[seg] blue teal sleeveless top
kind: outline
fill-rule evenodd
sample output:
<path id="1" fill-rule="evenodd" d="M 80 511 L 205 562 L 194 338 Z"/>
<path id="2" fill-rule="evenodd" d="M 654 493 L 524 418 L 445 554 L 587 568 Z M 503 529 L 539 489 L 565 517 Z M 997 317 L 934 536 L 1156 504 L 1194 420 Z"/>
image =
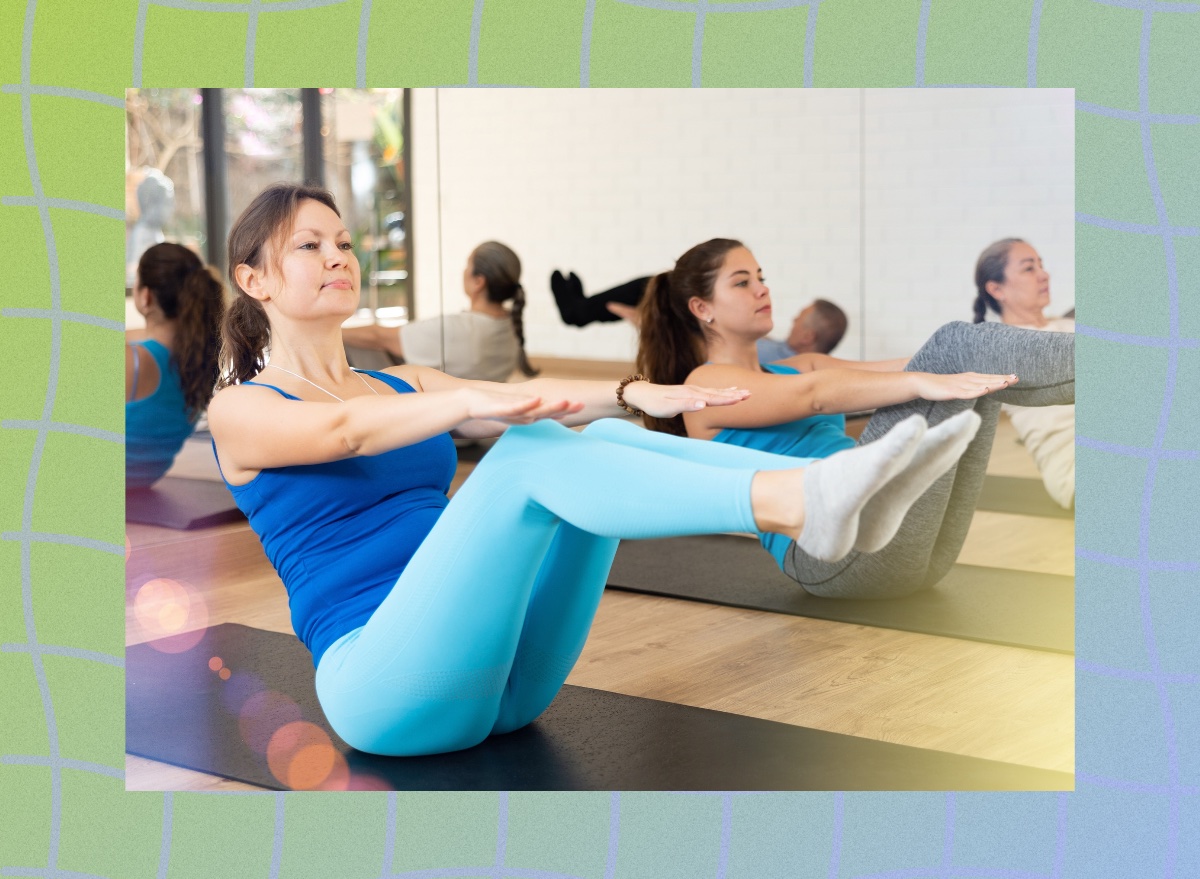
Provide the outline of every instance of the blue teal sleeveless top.
<path id="1" fill-rule="evenodd" d="M 158 480 L 170 467 L 183 444 L 194 430 L 195 420 L 188 417 L 180 376 L 166 348 L 155 340 L 131 343 L 139 349 L 136 353 L 140 359 L 150 355 L 157 365 L 160 377 L 158 387 L 146 398 L 125 403 L 125 434 L 126 486 L 130 488 L 146 487 Z M 135 375 L 141 368 L 135 366 Z"/>
<path id="2" fill-rule="evenodd" d="M 287 590 L 293 630 L 312 653 L 315 666 L 327 648 L 345 634 L 364 624 L 387 595 L 447 504 L 447 493 L 457 465 L 456 449 L 448 433 L 374 456 L 358 456 L 328 463 L 264 469 L 247 484 L 230 489 Z M 416 393 L 408 383 L 384 373 L 366 372 L 401 393 Z M 290 400 L 304 401 L 269 384 L 244 382 L 271 388 Z"/>
<path id="3" fill-rule="evenodd" d="M 713 437 L 713 441 L 726 443 L 797 458 L 823 458 L 855 446 L 855 441 L 845 434 L 845 415 L 816 415 L 783 424 L 756 428 L 725 429 Z M 792 541 L 784 535 L 762 532 L 759 541 L 775 557 L 781 568 Z M 766 371 L 777 374 L 800 374 L 795 368 L 777 363 L 761 364 Z"/>

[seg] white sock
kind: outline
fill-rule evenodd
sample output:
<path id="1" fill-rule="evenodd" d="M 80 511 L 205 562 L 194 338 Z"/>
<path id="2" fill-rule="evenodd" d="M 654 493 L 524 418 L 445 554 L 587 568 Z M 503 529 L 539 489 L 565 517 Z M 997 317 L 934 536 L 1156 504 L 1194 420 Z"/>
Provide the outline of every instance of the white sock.
<path id="1" fill-rule="evenodd" d="M 959 459 L 975 435 L 981 423 L 981 417 L 970 408 L 930 428 L 920 440 L 908 465 L 869 500 L 861 511 L 858 532 L 852 548 L 861 552 L 878 552 L 893 539 L 910 507 L 927 489 Z"/>
<path id="2" fill-rule="evenodd" d="M 807 466 L 804 476 L 805 523 L 796 543 L 806 553 L 822 561 L 833 562 L 845 557 L 854 546 L 859 526 L 859 514 L 870 498 L 907 466 L 927 428 L 924 418 L 914 415 L 896 425 L 877 441 L 838 453 Z"/>

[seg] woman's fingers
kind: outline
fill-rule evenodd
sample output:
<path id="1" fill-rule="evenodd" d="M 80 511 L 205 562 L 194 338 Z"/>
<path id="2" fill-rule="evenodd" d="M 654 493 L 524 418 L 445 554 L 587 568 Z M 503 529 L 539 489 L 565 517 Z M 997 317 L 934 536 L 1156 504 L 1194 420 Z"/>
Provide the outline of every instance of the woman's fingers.
<path id="1" fill-rule="evenodd" d="M 741 401 L 749 397 L 751 392 L 749 390 L 735 387 L 720 389 L 688 386 L 696 395 L 713 405 L 727 405 Z"/>
<path id="2" fill-rule="evenodd" d="M 522 401 L 521 405 L 508 407 L 503 411 L 495 411 L 487 417 L 513 424 L 526 424 L 545 419 L 559 419 L 580 412 L 584 407 L 583 402 L 564 400 L 545 402 L 539 396 Z"/>
<path id="3" fill-rule="evenodd" d="M 1013 385 L 1020 380 L 1015 374 L 1002 375 L 998 374 L 963 373 L 959 374 L 932 375 L 927 377 L 921 383 L 921 396 L 926 399 L 936 400 L 965 399 L 977 398 Z"/>
<path id="4" fill-rule="evenodd" d="M 751 396 L 749 390 L 734 387 L 719 389 L 687 385 L 680 388 L 683 393 L 676 398 L 684 399 L 686 409 L 696 410 L 711 406 L 722 406 L 735 404 Z"/>
<path id="5" fill-rule="evenodd" d="M 1008 387 L 1020 380 L 1015 374 L 1003 375 L 991 375 L 971 374 L 976 390 L 982 386 L 979 396 Z"/>

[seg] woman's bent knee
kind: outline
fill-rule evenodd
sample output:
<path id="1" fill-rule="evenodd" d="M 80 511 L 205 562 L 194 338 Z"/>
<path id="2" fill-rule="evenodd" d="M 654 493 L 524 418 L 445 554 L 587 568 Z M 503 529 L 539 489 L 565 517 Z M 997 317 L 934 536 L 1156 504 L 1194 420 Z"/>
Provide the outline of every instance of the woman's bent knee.
<path id="1" fill-rule="evenodd" d="M 411 707 L 403 712 L 379 711 L 358 714 L 326 709 L 326 717 L 334 731 L 350 746 L 363 752 L 385 756 L 419 756 L 444 753 L 470 748 L 484 741 L 490 733 L 495 722 L 495 704 L 481 705 L 458 703 L 436 703 L 418 707 Z"/>

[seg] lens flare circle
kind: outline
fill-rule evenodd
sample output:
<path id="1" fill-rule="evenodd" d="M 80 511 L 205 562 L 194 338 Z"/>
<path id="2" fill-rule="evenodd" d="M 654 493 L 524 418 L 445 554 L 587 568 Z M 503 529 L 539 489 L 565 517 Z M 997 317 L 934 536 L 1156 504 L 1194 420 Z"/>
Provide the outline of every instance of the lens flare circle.
<path id="1" fill-rule="evenodd" d="M 180 653 L 190 649 L 202 640 L 208 621 L 207 607 L 203 598 L 196 590 L 182 582 L 166 578 L 152 578 L 137 588 L 133 603 L 134 616 L 145 637 L 152 640 L 151 646 L 163 652 Z"/>
<path id="2" fill-rule="evenodd" d="M 302 712 L 298 705 L 284 694 L 271 690 L 263 690 L 248 697 L 240 708 L 238 721 L 239 731 L 243 741 L 250 749 L 259 754 L 266 754 L 272 736 L 283 727 L 300 720 Z"/>
<path id="3" fill-rule="evenodd" d="M 268 765 L 275 778 L 292 790 L 345 790 L 349 779 L 349 772 L 344 758 L 334 747 L 327 733 L 317 725 L 304 721 L 296 721 L 279 728 L 271 737 L 267 750 Z"/>

